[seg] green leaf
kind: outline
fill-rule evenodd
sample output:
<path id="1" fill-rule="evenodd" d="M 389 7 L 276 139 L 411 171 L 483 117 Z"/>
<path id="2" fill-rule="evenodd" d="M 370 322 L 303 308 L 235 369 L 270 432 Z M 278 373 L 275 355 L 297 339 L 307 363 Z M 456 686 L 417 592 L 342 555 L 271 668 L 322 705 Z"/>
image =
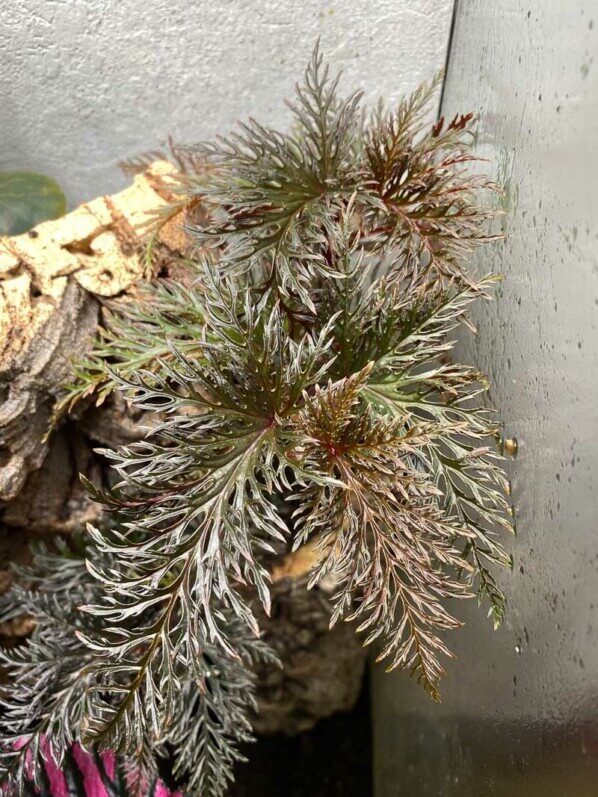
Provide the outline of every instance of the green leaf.
<path id="1" fill-rule="evenodd" d="M 26 232 L 41 222 L 59 217 L 66 212 L 66 198 L 60 186 L 51 178 L 36 173 L 15 171 L 16 172 L 0 172 L 0 235 L 16 235 Z"/>

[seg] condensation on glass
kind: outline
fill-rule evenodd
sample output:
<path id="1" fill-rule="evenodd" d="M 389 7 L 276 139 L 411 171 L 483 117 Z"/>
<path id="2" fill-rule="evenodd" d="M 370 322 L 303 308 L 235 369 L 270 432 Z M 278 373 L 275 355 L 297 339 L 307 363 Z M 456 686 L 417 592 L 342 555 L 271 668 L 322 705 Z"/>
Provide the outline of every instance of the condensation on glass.
<path id="1" fill-rule="evenodd" d="M 595 797 L 598 792 L 598 4 L 593 0 L 459 0 L 442 110 L 446 117 L 473 110 L 480 114 L 476 146 L 503 192 L 505 242 L 478 256 L 478 268 L 506 275 L 495 302 L 477 309 L 478 337 L 462 340 L 461 356 L 489 373 L 493 384 L 491 399 L 505 420 L 507 435 L 517 439 L 518 457 L 510 463 L 519 536 L 513 543 L 514 569 L 500 578 L 510 600 L 506 623 L 496 632 L 474 604 L 461 611 L 467 626 L 450 637 L 459 658 L 448 665 L 441 706 L 433 704 L 402 674 L 386 676 L 377 668 L 374 676 L 376 797 L 435 795 L 442 797 Z"/>

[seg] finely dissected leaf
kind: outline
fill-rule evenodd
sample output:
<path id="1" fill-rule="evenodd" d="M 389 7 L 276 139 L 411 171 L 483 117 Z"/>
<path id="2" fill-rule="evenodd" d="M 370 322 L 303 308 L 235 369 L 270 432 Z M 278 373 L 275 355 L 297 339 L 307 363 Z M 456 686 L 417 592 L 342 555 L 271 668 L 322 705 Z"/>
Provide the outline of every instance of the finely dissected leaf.
<path id="1" fill-rule="evenodd" d="M 160 373 L 141 370 L 131 376 L 116 367 L 110 373 L 140 408 L 168 413 L 152 430 L 152 439 L 112 452 L 105 452 L 122 481 L 105 494 L 88 485 L 95 498 L 119 515 L 119 526 L 89 531 L 110 566 L 104 568 L 88 565 L 107 593 L 105 601 L 85 609 L 106 619 L 102 638 L 86 640 L 101 658 L 102 692 L 114 694 L 110 701 L 98 700 L 86 736 L 112 747 L 135 749 L 141 745 L 140 731 L 150 722 L 155 729 L 172 722 L 182 674 L 193 674 L 204 644 L 217 645 L 232 660 L 239 655 L 228 631 L 231 612 L 258 636 L 258 625 L 245 593 L 251 586 L 269 612 L 269 575 L 259 555 L 273 550 L 271 541 L 283 540 L 288 531 L 269 496 L 288 484 L 277 436 L 278 419 L 292 411 L 304 388 L 317 382 L 328 362 L 329 329 L 327 325 L 316 340 L 307 334 L 295 342 L 285 334 L 285 321 L 278 306 L 265 296 L 255 302 L 248 291 L 237 292 L 229 281 L 218 282 L 206 265 L 202 307 L 205 324 L 196 359 L 171 345 L 172 363 L 160 361 Z M 133 631 L 123 630 L 122 622 L 137 617 Z"/>
<path id="2" fill-rule="evenodd" d="M 247 665 L 262 659 L 277 667 L 279 663 L 268 648 L 245 636 L 241 628 L 236 638 L 242 661 L 233 663 L 224 659 L 217 649 L 211 648 L 204 653 L 202 665 L 206 671 L 197 681 L 189 682 L 184 686 L 179 696 L 173 727 L 168 733 L 168 740 L 176 752 L 173 770 L 176 777 L 183 782 L 191 793 L 200 795 L 211 792 L 224 792 L 233 778 L 233 768 L 236 762 L 246 760 L 238 751 L 237 744 L 254 741 L 247 712 L 257 708 L 254 696 L 254 678 Z M 220 678 L 213 678 L 212 671 L 220 672 Z"/>
<path id="3" fill-rule="evenodd" d="M 447 609 L 445 599 L 485 595 L 495 624 L 503 618 L 505 600 L 493 568 L 511 563 L 502 542 L 511 525 L 506 479 L 495 443 L 498 426 L 485 404 L 486 377 L 454 360 L 453 341 L 459 328 L 472 328 L 466 313 L 497 279 L 468 274 L 465 260 L 475 247 L 492 239 L 486 223 L 492 214 L 481 196 L 494 186 L 473 173 L 468 115 L 429 125 L 429 108 L 437 83 L 424 86 L 395 109 L 362 114 L 359 93 L 343 100 L 316 47 L 292 106 L 293 132 L 281 133 L 251 121 L 227 138 L 194 150 L 202 176 L 185 175 L 189 195 L 165 213 L 203 207 L 188 223 L 204 254 L 192 263 L 193 284 L 161 283 L 135 302 L 112 304 L 99 340 L 86 360 L 78 363 L 56 411 L 54 423 L 81 399 L 103 400 L 115 389 L 144 414 L 145 439 L 103 455 L 112 468 L 108 486 L 86 485 L 107 513 L 86 538 L 87 571 L 64 549 L 58 559 L 38 553 L 38 575 L 21 575 L 29 592 L 12 594 L 36 615 L 40 626 L 27 647 L 1 656 L 24 683 L 3 692 L 9 715 L 3 731 L 10 741 L 24 734 L 37 762 L 46 732 L 58 760 L 72 739 L 125 754 L 137 794 L 146 794 L 157 777 L 157 757 L 171 751 L 175 776 L 190 795 L 221 797 L 232 779 L 240 742 L 250 740 L 249 712 L 254 706 L 253 662 L 269 654 L 259 639 L 257 604 L 270 611 L 270 564 L 281 548 L 315 541 L 319 557 L 309 583 L 334 583 L 332 621 L 349 620 L 390 666 L 406 668 L 438 700 L 448 631 L 461 624 Z M 15 784 L 26 758 L 9 746 L 4 754 L 7 781 Z M 284 499 L 295 501 L 294 516 Z"/>
<path id="4" fill-rule="evenodd" d="M 403 419 L 407 425 L 427 421 L 437 424 L 438 433 L 419 451 L 420 463 L 432 477 L 442 497 L 442 508 L 447 516 L 463 524 L 471 534 L 464 547 L 465 557 L 471 560 L 479 579 L 480 596 L 489 598 L 494 619 L 499 622 L 504 612 L 504 596 L 483 561 L 509 566 L 510 558 L 499 541 L 502 533 L 511 529 L 507 496 L 508 485 L 501 467 L 496 444 L 497 426 L 488 410 L 480 402 L 480 395 L 485 389 L 485 377 L 469 368 L 441 361 L 452 351 L 453 345 L 446 336 L 464 316 L 469 305 L 490 282 L 486 280 L 479 283 L 475 289 L 465 286 L 456 291 L 443 291 L 435 298 L 428 299 L 425 306 L 414 314 L 413 320 L 381 355 L 362 394 L 377 413 Z"/>
<path id="5" fill-rule="evenodd" d="M 309 239 L 312 227 L 326 211 L 328 198 L 350 195 L 357 182 L 359 165 L 353 145 L 358 134 L 360 91 L 345 100 L 340 100 L 337 93 L 338 77 L 332 79 L 316 46 L 302 84 L 297 86 L 295 102 L 290 105 L 296 124 L 292 134 L 278 132 L 251 119 L 228 137 L 196 148 L 196 154 L 216 165 L 216 178 L 201 192 L 204 200 L 215 206 L 219 215 L 209 227 L 192 231 L 201 242 L 228 242 L 236 253 L 237 258 L 269 250 L 293 254 L 300 246 L 303 238 Z"/>
<path id="6" fill-rule="evenodd" d="M 78 729 L 87 708 L 87 688 L 91 681 L 86 669 L 91 660 L 91 652 L 77 639 L 77 631 L 92 625 L 94 621 L 80 616 L 75 607 L 83 599 L 90 599 L 96 584 L 88 575 L 82 557 L 72 557 L 64 545 L 57 555 L 39 545 L 31 567 L 19 570 L 19 582 L 6 594 L 2 596 L 1 619 L 7 620 L 26 612 L 37 624 L 30 638 L 22 645 L 0 651 L 0 664 L 6 671 L 13 686 L 3 685 L 0 689 L 0 786 L 8 793 L 23 794 L 29 775 L 37 787 L 41 786 L 44 773 L 43 762 L 49 757 L 59 766 L 71 744 L 77 739 Z"/>
<path id="7" fill-rule="evenodd" d="M 197 282 L 189 287 L 165 281 L 155 286 L 147 286 L 140 301 L 107 305 L 105 315 L 105 325 L 91 355 L 73 364 L 72 382 L 64 386 L 62 396 L 54 409 L 52 429 L 80 400 L 92 395 L 98 405 L 116 388 L 116 383 L 111 374 L 111 369 L 117 366 L 123 375 L 134 374 L 143 369 L 153 368 L 160 373 L 163 362 L 167 363 L 174 357 L 170 349 L 174 343 L 183 351 L 197 351 L 196 340 L 201 337 L 204 327 L 204 319 L 202 313 L 202 289 Z"/>
<path id="8" fill-rule="evenodd" d="M 317 391 L 294 422 L 292 433 L 307 473 L 313 472 L 321 484 L 308 484 L 300 498 L 298 543 L 317 534 L 321 557 L 312 577 L 312 584 L 333 573 L 337 578 L 337 591 L 333 597 L 333 623 L 341 616 L 358 622 L 358 631 L 367 632 L 366 645 L 380 638 L 384 641 L 380 658 L 391 657 L 390 669 L 401 666 L 412 671 L 435 698 L 438 694 L 438 681 L 443 672 L 437 654 L 450 654 L 438 632 L 460 625 L 442 606 L 441 599 L 467 596 L 465 587 L 451 570 L 463 564 L 454 542 L 461 535 L 467 538 L 466 530 L 448 520 L 438 506 L 436 486 L 418 467 L 419 451 L 439 432 L 433 424 L 410 425 L 401 420 L 376 419 L 359 397 L 372 369 L 370 365 L 360 373 Z"/>
<path id="9" fill-rule="evenodd" d="M 470 168 L 475 159 L 469 151 L 470 131 L 473 114 L 457 116 L 445 127 L 443 118 L 431 128 L 425 121 L 438 81 L 423 86 L 400 104 L 396 111 L 387 111 L 381 106 L 373 116 L 365 135 L 366 183 L 373 199 L 370 221 L 376 232 L 385 242 L 398 248 L 404 261 L 412 270 L 432 279 L 468 279 L 461 265 L 475 247 L 494 239 L 484 228 L 493 213 L 476 200 L 481 190 L 498 190 L 487 178 L 472 173 Z"/>

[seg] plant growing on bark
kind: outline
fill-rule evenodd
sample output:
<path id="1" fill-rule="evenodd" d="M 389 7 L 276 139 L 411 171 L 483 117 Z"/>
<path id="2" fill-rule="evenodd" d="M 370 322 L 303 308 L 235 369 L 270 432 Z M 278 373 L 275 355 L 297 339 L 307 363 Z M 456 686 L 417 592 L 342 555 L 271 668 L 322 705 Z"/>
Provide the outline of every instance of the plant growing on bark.
<path id="1" fill-rule="evenodd" d="M 39 622 L 26 646 L 1 653 L 16 680 L 3 694 L 5 740 L 25 738 L 31 757 L 9 743 L 3 754 L 5 780 L 17 785 L 43 752 L 43 737 L 58 762 L 72 741 L 121 753 L 143 770 L 146 783 L 157 775 L 156 756 L 170 752 L 175 774 L 191 795 L 222 795 L 231 777 L 239 742 L 251 738 L 252 660 L 273 656 L 259 640 L 259 605 L 269 613 L 270 561 L 280 541 L 317 542 L 311 585 L 328 576 L 336 583 L 331 621 L 349 620 L 391 668 L 406 668 L 436 700 L 447 649 L 444 632 L 460 625 L 444 601 L 479 594 L 497 624 L 504 614 L 504 597 L 492 576 L 492 566 L 510 564 L 499 537 L 511 528 L 505 478 L 496 447 L 497 426 L 483 403 L 485 376 L 452 360 L 453 336 L 474 300 L 485 298 L 496 278 L 468 274 L 465 261 L 476 247 L 490 240 L 481 193 L 494 187 L 471 170 L 469 115 L 430 125 L 426 121 L 435 84 L 425 85 L 397 107 L 364 114 L 359 93 L 342 100 L 317 47 L 291 107 L 294 132 L 284 134 L 250 120 L 227 138 L 194 149 L 193 157 L 208 165 L 200 181 L 185 180 L 191 203 L 201 201 L 209 220 L 188 230 L 197 242 L 196 277 L 190 287 L 166 282 L 147 288 L 145 299 L 115 311 L 89 359 L 81 363 L 60 407 L 63 412 L 84 396 L 118 390 L 154 419 L 145 441 L 107 452 L 117 478 L 111 488 L 87 487 L 107 511 L 103 525 L 89 530 L 82 553 L 56 557 L 42 552 L 13 595 Z M 281 508 L 289 500 L 294 508 L 291 518 Z"/>

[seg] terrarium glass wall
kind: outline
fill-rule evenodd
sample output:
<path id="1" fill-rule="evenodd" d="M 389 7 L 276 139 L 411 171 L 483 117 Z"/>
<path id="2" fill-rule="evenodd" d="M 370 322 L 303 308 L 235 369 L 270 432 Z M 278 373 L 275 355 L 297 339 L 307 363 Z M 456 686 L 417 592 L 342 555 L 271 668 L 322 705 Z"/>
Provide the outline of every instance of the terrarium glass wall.
<path id="1" fill-rule="evenodd" d="M 478 307 L 479 335 L 462 340 L 464 361 L 474 363 L 490 375 L 493 402 L 505 420 L 507 434 L 518 438 L 518 457 L 510 464 L 518 535 L 513 542 L 514 570 L 499 577 L 510 601 L 506 621 L 497 633 L 472 604 L 464 608 L 466 627 L 451 637 L 459 658 L 449 664 L 440 707 L 432 702 L 402 674 L 387 676 L 377 667 L 374 678 L 376 797 L 415 795 L 526 797 L 591 797 L 598 793 L 598 415 L 598 6 L 589 0 L 505 0 L 459 0 L 441 113 L 448 117 L 472 110 L 480 114 L 476 147 L 503 190 L 505 243 L 484 249 L 476 264 L 481 270 L 502 272 L 506 279 L 493 306 Z"/>
<path id="2" fill-rule="evenodd" d="M 281 99 L 290 95 L 318 36 L 333 66 L 344 70 L 344 86 L 364 89 L 370 101 L 382 95 L 393 102 L 443 65 L 454 0 L 380 0 L 374 4 L 355 0 L 219 0 L 196 2 L 185 0 L 71 0 L 57 3 L 46 0 L 2 0 L 0 7 L 0 97 L 0 169 L 32 169 L 59 179 L 71 206 L 128 185 L 117 163 L 146 151 L 166 148 L 169 135 L 177 142 L 192 144 L 228 131 L 238 120 L 251 116 L 285 128 L 290 119 Z"/>

